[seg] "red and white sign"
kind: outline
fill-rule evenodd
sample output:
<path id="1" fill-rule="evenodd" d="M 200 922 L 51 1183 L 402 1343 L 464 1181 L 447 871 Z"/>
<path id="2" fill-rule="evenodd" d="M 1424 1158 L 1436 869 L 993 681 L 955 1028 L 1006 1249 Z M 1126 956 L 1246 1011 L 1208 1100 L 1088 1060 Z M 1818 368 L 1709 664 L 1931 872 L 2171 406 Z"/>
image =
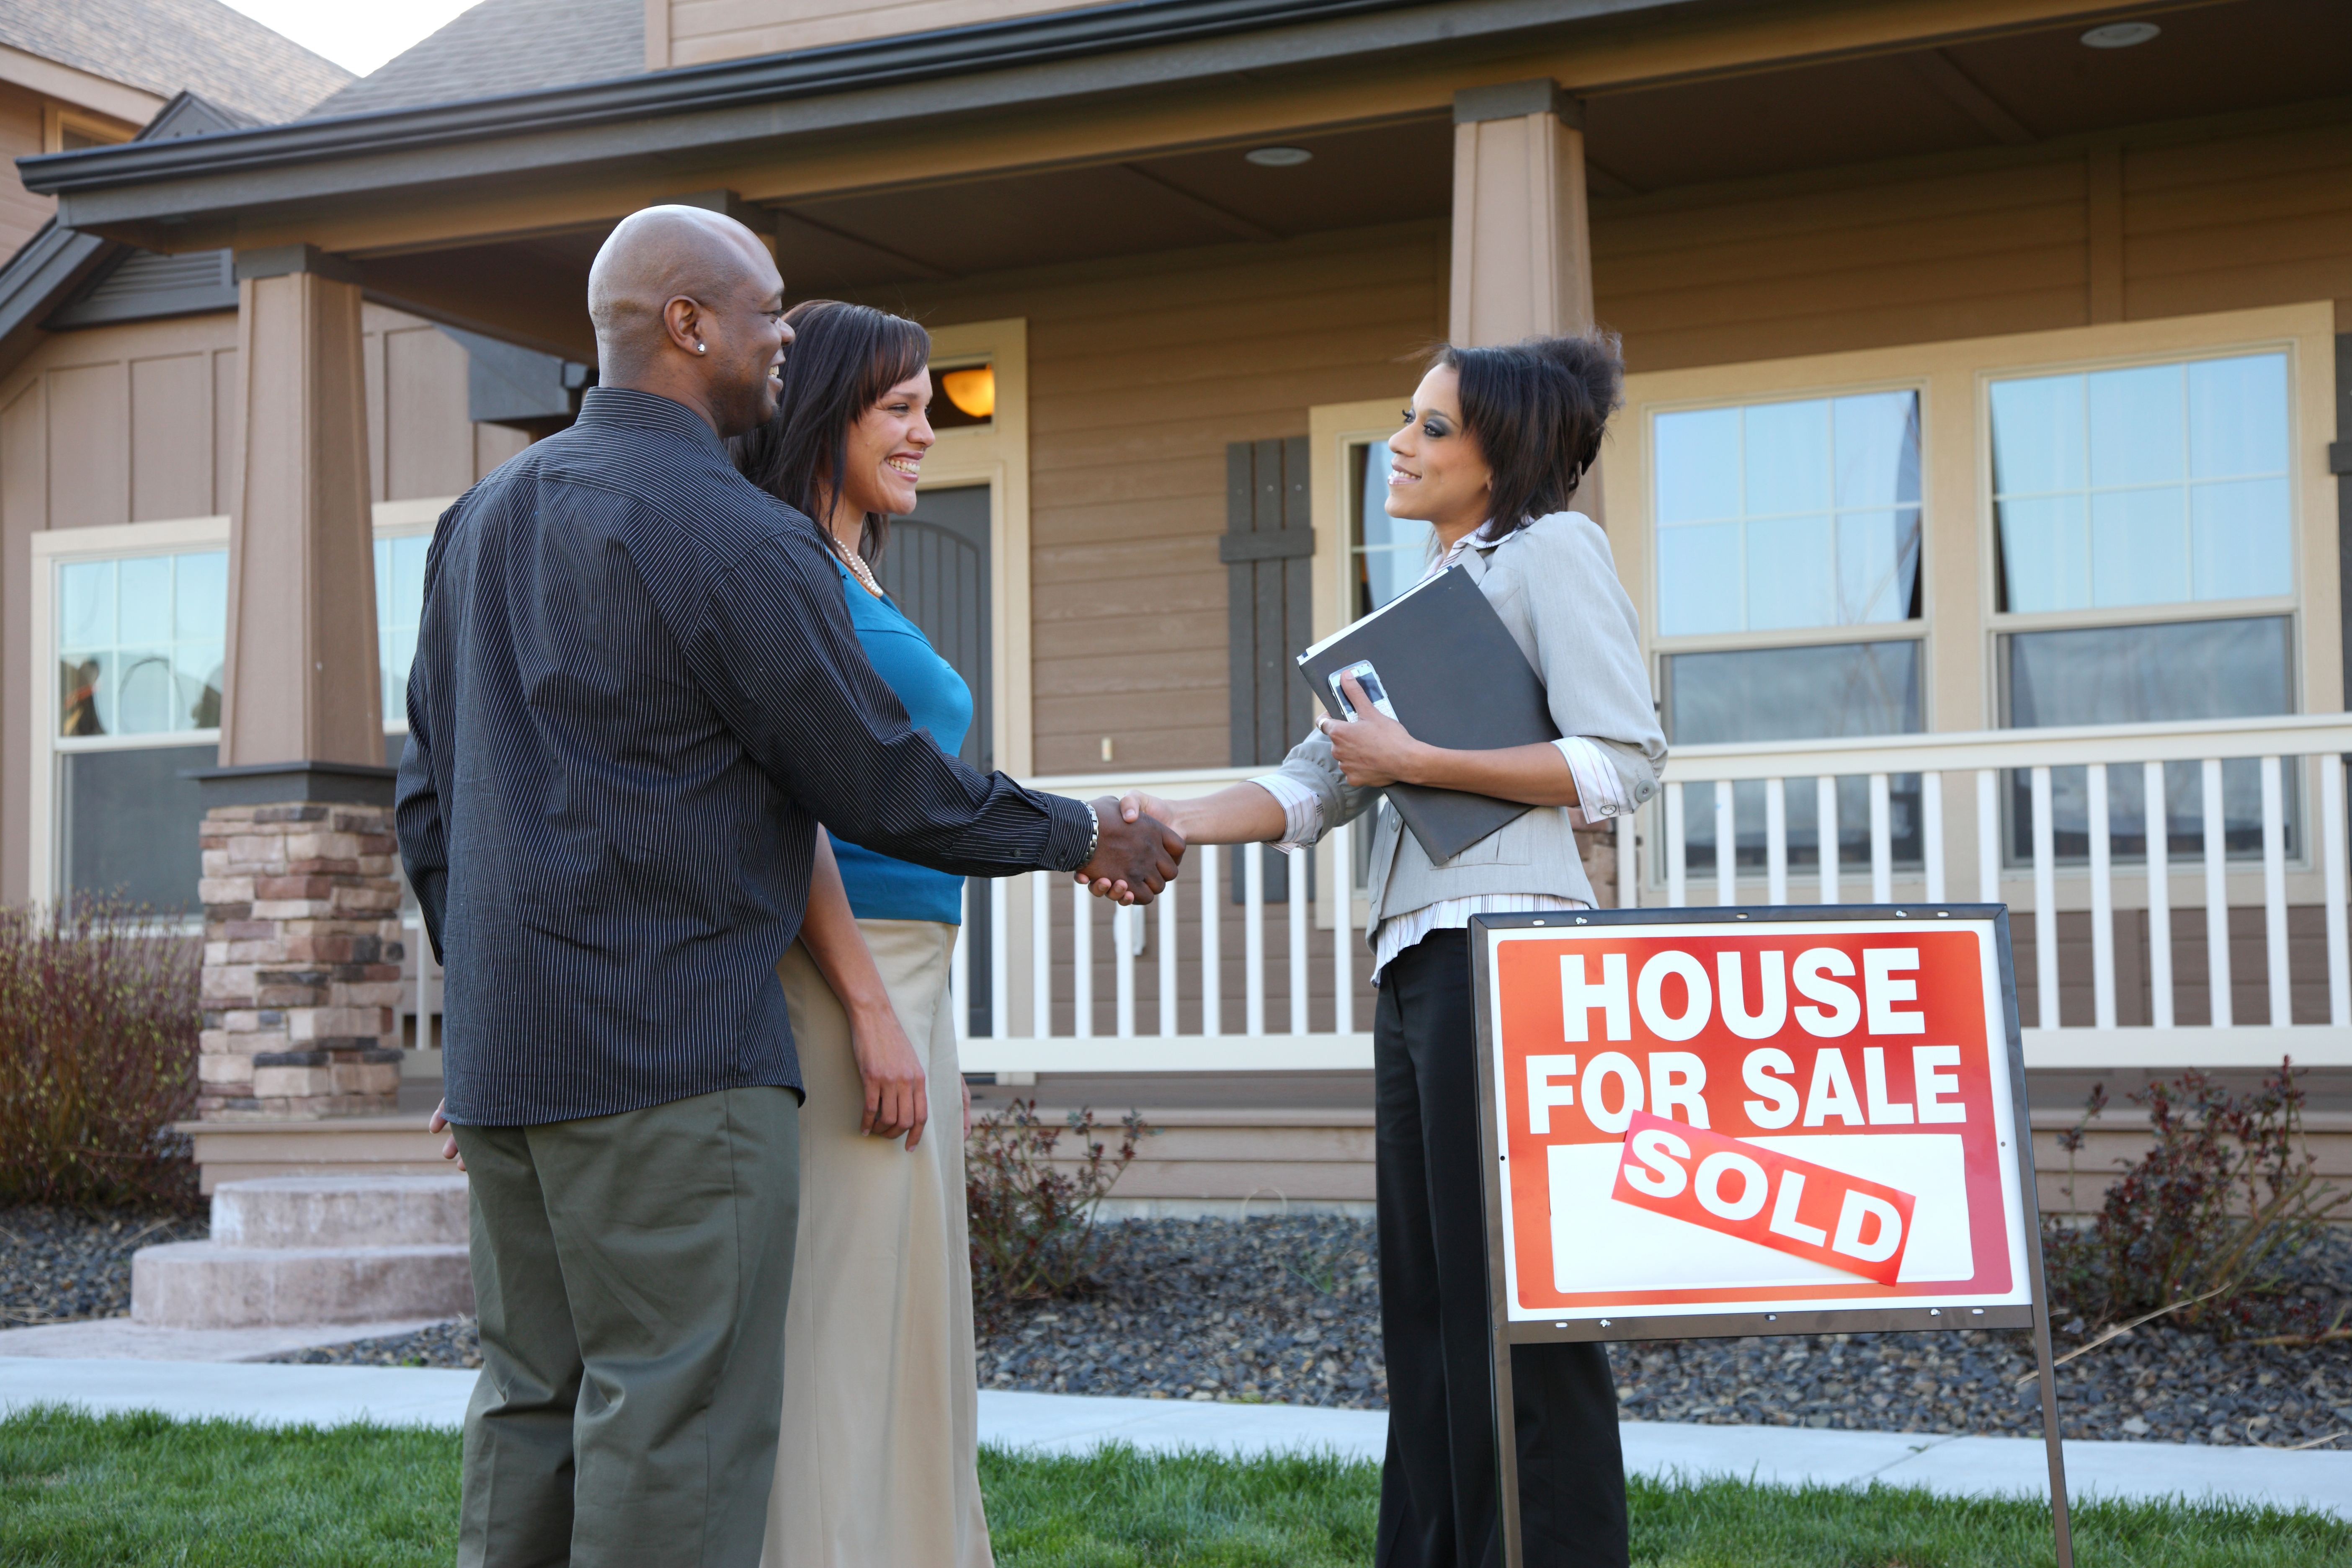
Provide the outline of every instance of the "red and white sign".
<path id="1" fill-rule="evenodd" d="M 1518 1321 L 1889 1307 L 2029 1304 L 2028 1212 L 2019 1192 L 2014 1101 L 1992 921 L 1923 919 L 1557 927 L 1487 931 L 1497 1140 L 1507 1173 L 1504 1229 L 1509 1315 Z"/>

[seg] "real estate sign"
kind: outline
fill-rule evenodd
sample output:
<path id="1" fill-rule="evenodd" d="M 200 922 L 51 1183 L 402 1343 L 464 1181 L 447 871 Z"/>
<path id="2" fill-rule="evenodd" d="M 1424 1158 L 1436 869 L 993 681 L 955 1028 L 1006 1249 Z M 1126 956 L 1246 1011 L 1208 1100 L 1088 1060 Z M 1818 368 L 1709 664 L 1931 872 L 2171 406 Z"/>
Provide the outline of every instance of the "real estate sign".
<path id="1" fill-rule="evenodd" d="M 1611 910 L 1482 918 L 1472 925 L 1499 1411 L 1508 1411 L 1507 1345 L 1526 1342 L 2032 1326 L 2047 1368 L 2037 1215 L 2005 908 L 1932 906 Z"/>

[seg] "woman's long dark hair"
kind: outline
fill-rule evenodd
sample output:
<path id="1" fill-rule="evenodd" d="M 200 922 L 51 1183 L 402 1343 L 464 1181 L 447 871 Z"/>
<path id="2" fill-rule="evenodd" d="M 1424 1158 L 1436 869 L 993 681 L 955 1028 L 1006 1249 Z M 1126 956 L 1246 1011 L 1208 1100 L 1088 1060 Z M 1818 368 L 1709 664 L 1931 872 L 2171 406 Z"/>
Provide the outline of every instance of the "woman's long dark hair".
<path id="1" fill-rule="evenodd" d="M 1461 413 L 1465 431 L 1475 440 L 1492 472 L 1492 529 L 1505 536 L 1541 516 L 1567 509 L 1598 453 L 1610 415 L 1622 404 L 1624 370 L 1618 334 L 1595 329 L 1571 335 L 1529 338 L 1512 345 L 1469 348 L 1443 343 L 1430 355 L 1429 367 L 1448 366 L 1458 374 Z"/>
<path id="2" fill-rule="evenodd" d="M 849 430 L 895 386 L 928 365 L 930 350 L 929 335 L 919 324 L 870 307 L 831 300 L 807 300 L 784 314 L 796 337 L 786 352 L 778 412 L 765 426 L 730 442 L 730 455 L 744 476 L 814 521 L 836 551 L 841 549 L 828 523 L 842 488 Z M 887 541 L 888 518 L 870 511 L 863 519 L 857 550 L 868 565 L 878 564 Z"/>

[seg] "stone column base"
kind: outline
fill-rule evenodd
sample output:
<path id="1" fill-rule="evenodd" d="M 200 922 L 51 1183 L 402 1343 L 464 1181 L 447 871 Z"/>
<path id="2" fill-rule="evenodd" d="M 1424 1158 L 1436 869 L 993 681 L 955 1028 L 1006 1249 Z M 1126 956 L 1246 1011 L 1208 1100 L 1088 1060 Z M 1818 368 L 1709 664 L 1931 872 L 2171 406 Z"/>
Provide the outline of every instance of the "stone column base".
<path id="1" fill-rule="evenodd" d="M 303 802 L 220 806 L 207 812 L 202 832 L 205 931 L 198 1116 L 207 1120 L 261 1120 L 388 1113 L 396 1110 L 402 1056 L 398 1017 L 404 960 L 396 848 L 389 807 Z"/>

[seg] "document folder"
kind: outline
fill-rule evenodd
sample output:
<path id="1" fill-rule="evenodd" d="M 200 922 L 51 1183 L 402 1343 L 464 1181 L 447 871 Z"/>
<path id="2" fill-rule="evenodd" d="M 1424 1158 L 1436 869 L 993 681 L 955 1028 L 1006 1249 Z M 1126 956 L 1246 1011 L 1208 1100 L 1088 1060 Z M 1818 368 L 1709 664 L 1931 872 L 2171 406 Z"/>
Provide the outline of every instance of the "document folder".
<path id="1" fill-rule="evenodd" d="M 1368 695 L 1422 742 L 1458 751 L 1499 749 L 1557 740 L 1542 682 L 1475 582 L 1458 566 L 1447 570 L 1298 656 L 1297 661 L 1313 689 L 1336 719 L 1353 717 L 1335 677 L 1369 662 L 1378 681 L 1363 681 Z M 1433 862 L 1445 862 L 1528 811 L 1531 806 L 1470 793 L 1399 784 L 1387 786 L 1385 795 Z"/>

